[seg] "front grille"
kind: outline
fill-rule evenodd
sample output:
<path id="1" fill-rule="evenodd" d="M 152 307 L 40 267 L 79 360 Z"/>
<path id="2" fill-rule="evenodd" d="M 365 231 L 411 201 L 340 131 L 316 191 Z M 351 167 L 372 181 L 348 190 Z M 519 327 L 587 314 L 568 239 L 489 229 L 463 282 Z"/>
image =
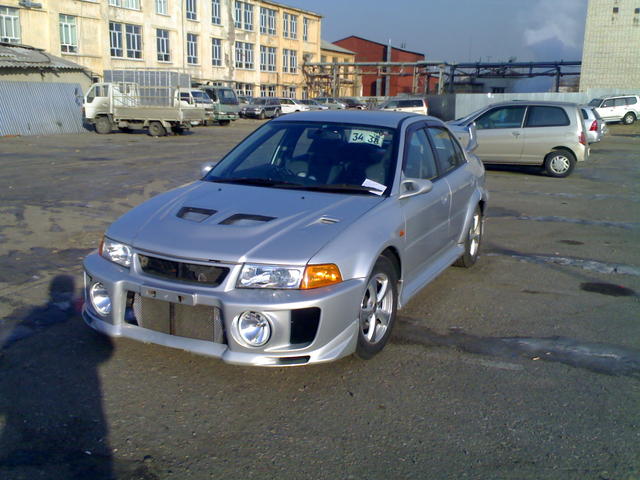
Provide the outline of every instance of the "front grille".
<path id="1" fill-rule="evenodd" d="M 210 341 L 216 343 L 225 343 L 225 333 L 220 308 L 205 306 L 192 306 L 173 303 L 141 296 L 137 294 L 129 293 L 132 315 L 127 315 L 126 319 L 128 323 L 134 324 L 147 329 L 180 337 Z"/>
<path id="2" fill-rule="evenodd" d="M 145 274 L 166 279 L 175 280 L 187 283 L 205 285 L 215 287 L 220 285 L 224 280 L 229 272 L 229 268 L 211 265 L 193 264 L 174 261 L 138 254 L 139 263 L 142 270 Z"/>

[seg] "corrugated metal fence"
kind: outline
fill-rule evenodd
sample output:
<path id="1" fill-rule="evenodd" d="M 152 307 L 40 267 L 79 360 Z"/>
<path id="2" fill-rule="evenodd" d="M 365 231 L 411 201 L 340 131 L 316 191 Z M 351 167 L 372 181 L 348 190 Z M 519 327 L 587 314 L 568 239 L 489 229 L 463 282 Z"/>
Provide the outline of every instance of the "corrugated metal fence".
<path id="1" fill-rule="evenodd" d="M 0 81 L 0 136 L 13 135 L 43 135 L 67 133 L 79 133 L 87 130 L 83 127 L 82 114 L 82 103 L 83 99 L 82 90 L 80 84 L 64 83 L 18 82 Z"/>

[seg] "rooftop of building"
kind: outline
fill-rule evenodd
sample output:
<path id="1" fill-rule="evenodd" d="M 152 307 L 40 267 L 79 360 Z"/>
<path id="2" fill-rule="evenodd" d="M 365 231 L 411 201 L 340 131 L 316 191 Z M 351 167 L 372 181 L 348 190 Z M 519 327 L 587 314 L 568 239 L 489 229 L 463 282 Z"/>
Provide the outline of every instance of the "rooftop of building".
<path id="1" fill-rule="evenodd" d="M 60 70 L 81 71 L 86 69 L 75 63 L 50 54 L 41 49 L 26 45 L 0 42 L 0 68 L 17 68 L 30 69 L 53 70 Z"/>
<path id="2" fill-rule="evenodd" d="M 332 51 L 339 53 L 352 55 L 356 55 L 356 53 L 354 52 L 334 44 L 329 42 L 325 40 L 321 40 L 321 50 L 325 50 Z"/>

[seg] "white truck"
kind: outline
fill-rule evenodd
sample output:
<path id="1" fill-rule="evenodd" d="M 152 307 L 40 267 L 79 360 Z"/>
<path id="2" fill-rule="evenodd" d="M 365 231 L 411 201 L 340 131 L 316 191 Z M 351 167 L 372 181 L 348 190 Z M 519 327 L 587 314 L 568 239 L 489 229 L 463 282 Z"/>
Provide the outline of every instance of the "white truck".
<path id="1" fill-rule="evenodd" d="M 104 82 L 91 85 L 84 98 L 83 114 L 86 122 L 94 125 L 97 133 L 102 134 L 112 133 L 114 126 L 124 131 L 134 128 L 146 128 L 151 136 L 163 136 L 169 133 L 181 133 L 193 124 L 204 123 L 206 116 L 205 108 L 197 105 L 185 105 L 179 99 L 179 89 L 167 86 L 161 87 L 141 87 L 137 82 Z"/>

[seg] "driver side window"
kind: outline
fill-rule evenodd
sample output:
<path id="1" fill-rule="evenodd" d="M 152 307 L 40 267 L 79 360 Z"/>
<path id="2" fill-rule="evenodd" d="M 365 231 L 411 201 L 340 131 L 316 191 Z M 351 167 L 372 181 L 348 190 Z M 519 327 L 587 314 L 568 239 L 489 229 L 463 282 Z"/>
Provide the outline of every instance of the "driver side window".
<path id="1" fill-rule="evenodd" d="M 482 129 L 516 128 L 521 128 L 526 107 L 522 106 L 509 106 L 507 107 L 501 107 L 490 110 L 479 117 L 476 121 L 476 129 Z"/>
<path id="2" fill-rule="evenodd" d="M 436 160 L 427 135 L 425 129 L 420 129 L 411 133 L 406 145 L 403 169 L 404 176 L 408 178 L 433 179 L 437 176 Z"/>

